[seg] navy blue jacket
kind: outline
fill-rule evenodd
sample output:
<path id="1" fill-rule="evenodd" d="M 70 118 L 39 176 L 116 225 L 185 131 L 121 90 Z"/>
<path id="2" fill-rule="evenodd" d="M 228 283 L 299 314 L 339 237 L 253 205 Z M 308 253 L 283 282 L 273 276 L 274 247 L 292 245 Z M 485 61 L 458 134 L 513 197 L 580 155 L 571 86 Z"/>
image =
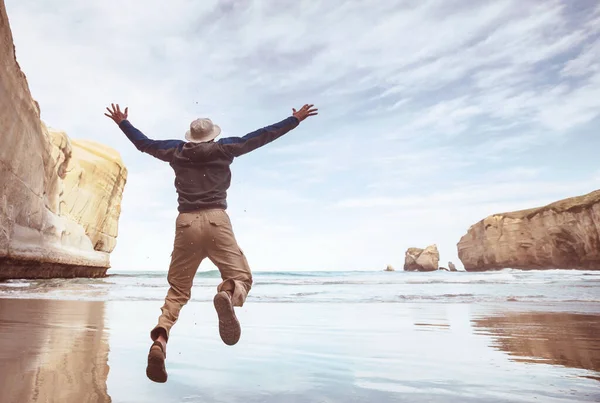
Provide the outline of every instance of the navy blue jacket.
<path id="1" fill-rule="evenodd" d="M 230 166 L 234 159 L 273 141 L 298 126 L 299 122 L 297 118 L 290 116 L 282 121 L 260 129 L 241 137 L 231 137 L 209 142 L 197 143 L 178 140 L 153 140 L 148 138 L 127 120 L 123 120 L 119 125 L 121 129 L 138 150 L 151 155 L 163 161 L 168 162 L 175 172 L 175 187 L 178 194 L 179 212 L 188 212 L 206 209 L 218 208 L 227 209 L 227 191 L 231 182 L 231 175 Z"/>

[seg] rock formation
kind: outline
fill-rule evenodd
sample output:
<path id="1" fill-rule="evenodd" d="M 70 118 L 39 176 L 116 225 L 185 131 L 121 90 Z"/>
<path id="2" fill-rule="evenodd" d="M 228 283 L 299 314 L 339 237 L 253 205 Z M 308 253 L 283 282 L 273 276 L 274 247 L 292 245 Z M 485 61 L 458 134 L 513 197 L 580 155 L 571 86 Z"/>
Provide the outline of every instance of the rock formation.
<path id="1" fill-rule="evenodd" d="M 387 265 L 386 269 L 383 271 L 389 271 L 387 272 L 395 271 L 395 270 L 391 265 Z"/>
<path id="2" fill-rule="evenodd" d="M 406 271 L 433 271 L 438 270 L 439 260 L 439 253 L 436 245 L 431 245 L 424 249 L 416 248 L 410 248 L 406 251 L 404 269 Z"/>
<path id="3" fill-rule="evenodd" d="M 418 271 L 419 267 L 416 263 L 417 259 L 424 250 L 425 249 L 411 247 L 413 248 L 408 248 L 406 252 L 405 253 L 405 258 L 404 271 Z"/>
<path id="4" fill-rule="evenodd" d="M 523 269 L 577 269 L 600 270 L 600 190 L 581 196 L 562 200 L 540 208 L 493 215 L 472 226 L 458 244 L 458 255 L 467 271 L 479 271 L 508 268 Z"/>
<path id="5" fill-rule="evenodd" d="M 116 151 L 90 141 L 72 141 L 62 132 L 49 129 L 40 119 L 39 105 L 32 99 L 26 79 L 16 60 L 13 41 L 3 0 L 0 0 L 0 59 L 3 63 L 0 78 L 0 178 L 0 278 L 103 276 L 109 266 L 109 254 L 115 247 L 121 198 L 127 173 L 119 155 Z"/>
<path id="6" fill-rule="evenodd" d="M 449 271 L 454 272 L 458 271 L 455 266 L 452 262 L 448 262 L 448 267 Z"/>

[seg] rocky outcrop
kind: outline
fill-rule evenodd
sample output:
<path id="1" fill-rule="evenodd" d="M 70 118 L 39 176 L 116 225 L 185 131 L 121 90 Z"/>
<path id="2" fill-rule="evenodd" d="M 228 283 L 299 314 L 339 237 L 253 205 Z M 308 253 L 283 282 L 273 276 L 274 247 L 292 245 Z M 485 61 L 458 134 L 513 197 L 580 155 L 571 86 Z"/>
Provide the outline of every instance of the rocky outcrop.
<path id="1" fill-rule="evenodd" d="M 577 269 L 600 270 L 600 190 L 585 195 L 562 200 L 543 207 L 516 212 L 492 215 L 472 226 L 458 244 L 458 255 L 467 271 L 479 271 L 508 268 L 525 269 Z"/>
<path id="2" fill-rule="evenodd" d="M 438 270 L 439 260 L 439 253 L 436 245 L 431 245 L 424 249 L 416 248 L 410 248 L 406 251 L 404 269 L 406 271 L 433 271 Z"/>
<path id="3" fill-rule="evenodd" d="M 452 262 L 448 262 L 448 267 L 449 271 L 454 272 L 459 271 L 456 268 L 456 267 Z"/>
<path id="4" fill-rule="evenodd" d="M 413 248 L 408 248 L 406 252 L 405 253 L 405 258 L 404 271 L 418 271 L 419 267 L 416 262 L 417 259 L 424 250 L 425 249 L 411 247 Z"/>
<path id="5" fill-rule="evenodd" d="M 16 61 L 13 41 L 3 0 L 0 0 L 0 59 L 3 63 L 0 78 L 0 176 L 0 278 L 95 276 L 103 276 L 109 266 L 109 253 L 115 248 L 121 197 L 126 180 L 127 172 L 117 152 L 99 144 L 87 141 L 71 141 L 64 132 L 49 129 L 40 119 L 40 110 L 30 93 L 26 78 Z"/>
<path id="6" fill-rule="evenodd" d="M 386 269 L 384 271 L 392 272 L 396 270 L 390 265 L 387 265 Z"/>

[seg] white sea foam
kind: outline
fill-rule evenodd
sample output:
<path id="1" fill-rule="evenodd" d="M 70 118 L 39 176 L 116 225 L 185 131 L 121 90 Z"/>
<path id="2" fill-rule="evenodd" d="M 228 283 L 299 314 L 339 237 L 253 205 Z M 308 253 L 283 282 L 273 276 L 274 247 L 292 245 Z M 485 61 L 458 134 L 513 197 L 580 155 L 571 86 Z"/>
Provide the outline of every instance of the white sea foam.
<path id="1" fill-rule="evenodd" d="M 0 282 L 0 286 L 5 287 L 12 288 L 16 288 L 29 287 L 30 285 L 30 283 L 28 282 L 16 281 L 7 281 L 9 282 L 1 283 Z"/>

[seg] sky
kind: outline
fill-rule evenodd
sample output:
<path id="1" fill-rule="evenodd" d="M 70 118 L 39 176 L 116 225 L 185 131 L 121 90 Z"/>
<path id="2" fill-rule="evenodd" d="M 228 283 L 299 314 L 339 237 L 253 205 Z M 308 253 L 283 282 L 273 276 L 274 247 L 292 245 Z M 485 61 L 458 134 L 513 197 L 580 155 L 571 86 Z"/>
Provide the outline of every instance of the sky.
<path id="1" fill-rule="evenodd" d="M 473 2 L 469 0 L 379 1 L 193 0 L 106 0 L 98 3 L 73 0 L 5 0 L 20 64 L 27 77 L 34 98 L 39 102 L 43 121 L 75 139 L 91 139 L 108 145 L 119 151 L 130 174 L 124 191 L 117 246 L 111 257 L 112 270 L 167 270 L 170 259 L 178 204 L 170 165 L 137 151 L 113 122 L 102 114 L 112 101 L 129 107 L 129 120 L 152 139 L 182 139 L 192 119 L 207 116 L 223 128 L 222 137 L 239 136 L 281 120 L 306 103 L 316 104 L 320 112 L 278 140 L 234 161 L 227 208 L 239 243 L 254 270 L 383 270 L 388 263 L 400 270 L 407 247 L 439 246 L 441 266 L 452 260 L 461 269 L 456 245 L 471 225 L 491 214 L 540 206 L 562 198 L 588 193 L 600 187 L 600 3 L 594 0 Z M 206 260 L 200 270 L 215 269 Z"/>

